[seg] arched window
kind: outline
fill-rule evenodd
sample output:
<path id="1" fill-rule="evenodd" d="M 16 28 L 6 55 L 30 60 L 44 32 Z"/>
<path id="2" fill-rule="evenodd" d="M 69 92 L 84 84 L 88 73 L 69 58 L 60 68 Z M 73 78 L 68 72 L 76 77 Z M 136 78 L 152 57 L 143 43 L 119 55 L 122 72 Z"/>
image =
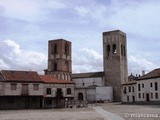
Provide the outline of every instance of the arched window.
<path id="1" fill-rule="evenodd" d="M 110 45 L 107 45 L 107 57 L 109 57 L 110 53 Z"/>
<path id="2" fill-rule="evenodd" d="M 57 71 L 57 63 L 54 63 L 53 66 L 53 71 Z"/>
<path id="3" fill-rule="evenodd" d="M 69 52 L 69 46 L 66 42 L 65 47 L 65 54 L 67 54 L 68 56 Z"/>
<path id="4" fill-rule="evenodd" d="M 113 48 L 113 54 L 117 53 L 116 44 L 113 44 L 112 50 Z"/>
<path id="5" fill-rule="evenodd" d="M 56 54 L 57 52 L 57 44 L 53 44 L 52 47 L 51 52 L 52 54 Z"/>
<path id="6" fill-rule="evenodd" d="M 83 101 L 83 93 L 79 92 L 78 95 L 78 99 L 79 101 Z"/>
<path id="7" fill-rule="evenodd" d="M 54 47 L 54 53 L 57 53 L 57 44 L 55 44 Z"/>

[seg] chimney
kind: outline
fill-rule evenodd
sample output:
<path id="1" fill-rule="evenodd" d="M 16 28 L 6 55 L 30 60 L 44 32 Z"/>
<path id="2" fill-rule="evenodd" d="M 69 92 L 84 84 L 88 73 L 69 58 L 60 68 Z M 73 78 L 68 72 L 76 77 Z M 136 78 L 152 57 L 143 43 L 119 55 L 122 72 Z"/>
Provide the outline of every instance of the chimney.
<path id="1" fill-rule="evenodd" d="M 145 75 L 145 70 L 142 70 L 142 76 Z"/>

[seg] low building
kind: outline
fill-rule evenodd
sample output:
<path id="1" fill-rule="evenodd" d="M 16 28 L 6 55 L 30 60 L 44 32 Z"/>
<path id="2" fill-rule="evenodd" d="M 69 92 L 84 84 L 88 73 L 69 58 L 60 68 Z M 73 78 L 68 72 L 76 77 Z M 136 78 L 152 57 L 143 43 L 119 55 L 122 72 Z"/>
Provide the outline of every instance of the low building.
<path id="1" fill-rule="evenodd" d="M 145 75 L 142 75 L 144 76 L 138 78 L 137 81 L 137 101 L 150 101 L 155 102 L 159 101 L 160 103 L 160 68 L 156 69 L 154 69 L 154 70 L 150 72 Z"/>
<path id="2" fill-rule="evenodd" d="M 122 84 L 122 93 L 121 91 L 122 95 L 122 102 L 134 102 L 138 99 L 135 98 L 137 97 L 136 92 L 136 81 L 132 81 L 128 82 L 124 84 Z"/>
<path id="3" fill-rule="evenodd" d="M 74 82 L 70 81 L 60 80 L 56 78 L 55 79 L 53 75 L 38 75 L 38 73 L 34 71 L 20 71 L 2 70 L 0 73 L 0 109 L 20 109 L 49 108 L 60 108 L 65 107 L 68 105 L 72 105 L 74 101 Z"/>
<path id="4" fill-rule="evenodd" d="M 154 70 L 146 74 L 143 74 L 143 76 L 135 77 L 132 74 L 132 80 L 131 78 L 130 80 L 131 76 L 129 77 L 128 82 L 127 82 L 124 84 L 122 84 L 122 102 L 127 103 L 137 102 L 138 103 L 146 103 L 144 104 L 151 103 L 155 103 L 160 102 L 160 68 L 156 69 L 154 69 Z"/>
<path id="5" fill-rule="evenodd" d="M 42 107 L 43 93 L 43 82 L 39 77 L 37 73 L 38 72 L 30 71 L 16 71 L 6 70 L 2 70 L 0 73 L 0 109 L 21 109 L 36 108 L 40 108 Z"/>
<path id="6" fill-rule="evenodd" d="M 44 108 L 62 108 L 68 106 L 66 105 L 70 105 L 73 104 L 74 98 L 74 82 L 70 81 L 60 80 L 56 78 L 52 75 L 39 75 L 42 81 L 43 79 L 44 83 Z"/>
<path id="7" fill-rule="evenodd" d="M 137 86 L 136 85 L 137 81 L 136 83 L 137 76 L 136 78 L 135 76 L 131 74 L 132 75 L 128 76 L 128 82 L 125 83 L 120 86 L 122 86 L 121 89 L 122 102 L 133 102 L 137 101 L 136 97 L 137 97 L 136 93 L 137 87 L 136 89 Z"/>

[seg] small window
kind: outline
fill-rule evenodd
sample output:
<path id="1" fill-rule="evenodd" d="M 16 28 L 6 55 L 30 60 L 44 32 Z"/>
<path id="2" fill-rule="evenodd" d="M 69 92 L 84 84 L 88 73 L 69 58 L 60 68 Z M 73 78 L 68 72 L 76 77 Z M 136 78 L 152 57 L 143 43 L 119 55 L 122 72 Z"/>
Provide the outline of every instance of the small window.
<path id="1" fill-rule="evenodd" d="M 58 53 L 57 52 L 57 44 L 55 44 L 54 47 L 54 54 Z"/>
<path id="2" fill-rule="evenodd" d="M 132 87 L 132 92 L 134 92 L 134 87 Z"/>
<path id="3" fill-rule="evenodd" d="M 51 95 L 51 88 L 47 88 L 46 90 L 46 94 L 49 95 Z"/>
<path id="4" fill-rule="evenodd" d="M 131 92 L 131 87 L 129 85 L 129 92 Z"/>
<path id="5" fill-rule="evenodd" d="M 141 91 L 140 86 L 140 84 L 138 84 L 138 91 Z"/>
<path id="6" fill-rule="evenodd" d="M 71 95 L 71 88 L 67 88 L 67 95 Z"/>
<path id="7" fill-rule="evenodd" d="M 11 90 L 16 90 L 17 88 L 17 84 L 11 84 Z"/>
<path id="8" fill-rule="evenodd" d="M 142 88 L 144 88 L 144 84 L 142 84 Z"/>
<path id="9" fill-rule="evenodd" d="M 155 98 L 158 99 L 158 93 L 155 93 Z"/>
<path id="10" fill-rule="evenodd" d="M 117 53 L 116 44 L 113 44 L 113 49 L 112 47 L 113 51 L 113 54 L 116 54 Z"/>
<path id="11" fill-rule="evenodd" d="M 39 84 L 33 84 L 33 90 L 39 90 Z"/>
<path id="12" fill-rule="evenodd" d="M 141 98 L 141 93 L 139 93 L 139 98 Z"/>
<path id="13" fill-rule="evenodd" d="M 56 54 L 57 52 L 57 44 L 53 44 L 52 47 L 51 52 L 52 54 Z"/>
<path id="14" fill-rule="evenodd" d="M 53 66 L 53 71 L 57 71 L 57 63 L 54 63 Z"/>
<path id="15" fill-rule="evenodd" d="M 150 83 L 150 87 L 152 87 L 152 83 Z"/>
<path id="16" fill-rule="evenodd" d="M 125 95 L 127 93 L 126 88 L 125 86 L 123 92 Z"/>
<path id="17" fill-rule="evenodd" d="M 69 55 L 69 46 L 66 42 L 65 47 L 65 54 L 68 55 Z"/>
<path id="18" fill-rule="evenodd" d="M 156 81 L 155 83 L 155 91 L 159 90 L 158 89 L 158 85 Z"/>

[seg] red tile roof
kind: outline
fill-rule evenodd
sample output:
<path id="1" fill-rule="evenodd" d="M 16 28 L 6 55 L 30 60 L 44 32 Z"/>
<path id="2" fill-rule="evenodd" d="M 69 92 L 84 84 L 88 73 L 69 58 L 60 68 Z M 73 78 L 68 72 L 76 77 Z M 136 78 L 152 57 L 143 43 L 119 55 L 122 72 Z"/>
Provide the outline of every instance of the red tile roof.
<path id="1" fill-rule="evenodd" d="M 34 71 L 18 71 L 6 70 L 2 70 L 1 73 L 4 78 L 5 81 L 21 82 L 43 82 L 38 75 L 38 73 Z"/>
<path id="2" fill-rule="evenodd" d="M 51 83 L 64 84 L 74 84 L 74 82 L 72 81 L 60 80 L 56 78 L 52 75 L 39 75 L 39 76 L 43 82 L 44 81 L 46 83 Z"/>

